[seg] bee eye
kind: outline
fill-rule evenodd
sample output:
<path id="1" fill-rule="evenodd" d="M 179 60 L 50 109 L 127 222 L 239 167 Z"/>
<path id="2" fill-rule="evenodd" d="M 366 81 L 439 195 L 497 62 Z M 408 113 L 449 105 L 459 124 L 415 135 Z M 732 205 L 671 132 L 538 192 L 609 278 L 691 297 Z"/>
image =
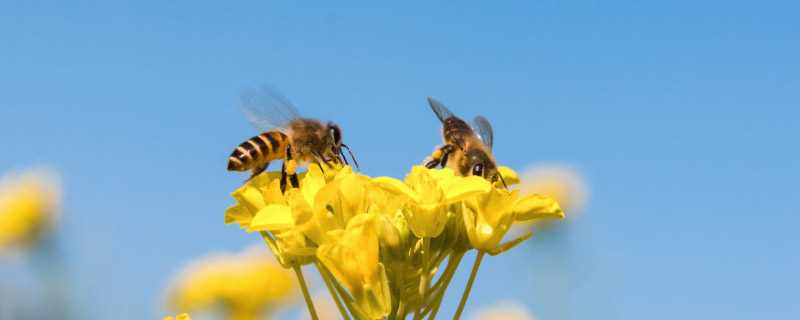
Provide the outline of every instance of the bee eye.
<path id="1" fill-rule="evenodd" d="M 483 164 L 477 164 L 475 165 L 474 165 L 472 170 L 472 174 L 476 176 L 483 176 L 484 171 L 484 167 Z"/>
<path id="2" fill-rule="evenodd" d="M 340 144 L 341 140 L 341 133 L 337 127 L 331 127 L 329 130 L 330 138 L 331 136 L 335 145 L 336 145 Z"/>

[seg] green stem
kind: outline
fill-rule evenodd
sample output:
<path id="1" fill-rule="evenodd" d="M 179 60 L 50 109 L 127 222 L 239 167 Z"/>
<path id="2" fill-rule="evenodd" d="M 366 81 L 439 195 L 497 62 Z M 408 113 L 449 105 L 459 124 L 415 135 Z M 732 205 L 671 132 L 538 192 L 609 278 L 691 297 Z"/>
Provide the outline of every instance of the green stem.
<path id="1" fill-rule="evenodd" d="M 452 320 L 459 320 L 463 312 L 466 302 L 468 299 L 470 292 L 475 280 L 479 268 L 482 260 L 485 254 L 486 253 L 480 250 L 477 255 L 466 287 L 463 293 L 457 310 Z"/>
<path id="2" fill-rule="evenodd" d="M 294 266 L 293 268 L 297 277 L 309 312 L 312 320 L 317 320 L 319 319 L 315 309 L 305 280 L 300 266 Z"/>
<path id="3" fill-rule="evenodd" d="M 433 303 L 433 308 L 428 319 L 435 319 L 448 286 L 454 276 L 459 264 L 465 253 L 464 251 L 454 253 L 448 261 L 448 264 L 443 275 L 444 279 L 443 286 L 440 288 L 436 298 Z"/>
<path id="4" fill-rule="evenodd" d="M 430 238 L 426 237 L 423 237 L 422 240 L 423 259 L 422 264 L 423 265 L 422 272 L 422 277 L 419 290 L 423 301 L 425 301 L 429 290 L 428 290 L 430 282 L 430 268 L 431 264 L 430 245 Z M 424 303 L 421 303 L 415 311 L 414 320 L 421 320 L 423 316 L 422 314 Z"/>
<path id="5" fill-rule="evenodd" d="M 315 261 L 315 265 L 316 265 L 323 280 L 339 311 L 342 316 L 344 320 L 350 320 L 349 314 L 343 305 L 336 291 L 333 287 L 332 281 L 334 281 L 330 278 L 330 274 L 327 271 L 323 266 L 319 265 L 319 263 Z"/>

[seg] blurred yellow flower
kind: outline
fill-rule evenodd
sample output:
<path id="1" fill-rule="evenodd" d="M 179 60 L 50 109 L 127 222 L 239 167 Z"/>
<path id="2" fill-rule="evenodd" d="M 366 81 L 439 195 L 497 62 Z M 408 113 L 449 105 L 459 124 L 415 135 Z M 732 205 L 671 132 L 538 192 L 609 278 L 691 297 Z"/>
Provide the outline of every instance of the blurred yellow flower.
<path id="1" fill-rule="evenodd" d="M 522 305 L 510 303 L 502 303 L 497 305 L 479 310 L 470 318 L 473 320 L 534 320 L 535 318 L 529 310 Z"/>
<path id="2" fill-rule="evenodd" d="M 26 248 L 34 244 L 39 240 L 53 227 L 59 211 L 60 187 L 53 174 L 40 171 L 30 171 L 18 176 L 5 178 L 0 183 L 0 253 Z"/>
<path id="3" fill-rule="evenodd" d="M 176 316 L 177 317 L 168 316 L 163 318 L 163 320 L 192 320 L 189 314 L 185 313 L 183 313 Z"/>
<path id="4" fill-rule="evenodd" d="M 575 169 L 570 166 L 555 164 L 545 164 L 541 165 L 535 165 L 528 168 L 523 172 L 522 177 L 523 182 L 519 188 L 526 193 L 535 193 L 551 197 L 557 200 L 560 205 L 571 213 L 569 218 L 574 219 L 577 213 L 582 211 L 588 201 L 589 191 L 585 178 Z"/>
<path id="5" fill-rule="evenodd" d="M 176 310 L 200 311 L 215 307 L 221 307 L 229 319 L 255 319 L 280 306 L 290 303 L 296 291 L 291 274 L 278 265 L 259 248 L 254 248 L 241 253 L 214 255 L 191 263 L 175 277 L 168 291 L 168 305 Z"/>

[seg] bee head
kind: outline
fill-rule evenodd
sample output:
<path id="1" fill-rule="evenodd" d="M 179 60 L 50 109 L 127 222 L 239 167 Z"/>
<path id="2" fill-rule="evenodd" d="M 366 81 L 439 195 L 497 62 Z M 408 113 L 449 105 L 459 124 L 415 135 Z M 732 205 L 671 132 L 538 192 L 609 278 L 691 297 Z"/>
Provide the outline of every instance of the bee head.
<path id="1" fill-rule="evenodd" d="M 331 122 L 329 122 L 326 127 L 328 134 L 328 140 L 331 147 L 331 151 L 335 157 L 345 164 L 349 164 L 341 148 L 347 149 L 357 169 L 358 167 L 358 163 L 347 145 L 343 143 L 342 138 L 342 132 L 339 126 Z"/>
<path id="2" fill-rule="evenodd" d="M 333 147 L 338 148 L 340 148 L 342 143 L 342 135 L 341 130 L 339 126 L 331 122 L 329 122 L 326 127 L 327 132 L 329 141 Z"/>
<path id="3" fill-rule="evenodd" d="M 494 159 L 484 150 L 477 148 L 471 148 L 466 151 L 464 159 L 465 161 L 461 166 L 461 173 L 465 176 L 470 175 L 483 177 L 488 180 L 495 181 L 497 176 L 497 168 Z"/>

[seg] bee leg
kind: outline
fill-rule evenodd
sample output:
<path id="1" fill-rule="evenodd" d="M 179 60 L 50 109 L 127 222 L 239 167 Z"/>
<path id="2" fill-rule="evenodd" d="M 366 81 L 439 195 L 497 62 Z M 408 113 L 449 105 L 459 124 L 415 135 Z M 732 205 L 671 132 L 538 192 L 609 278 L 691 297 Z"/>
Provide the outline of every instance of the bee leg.
<path id="1" fill-rule="evenodd" d="M 314 153 L 316 160 L 315 162 L 324 176 L 325 172 L 325 171 L 322 165 L 323 163 L 327 165 L 329 160 L 325 159 L 325 157 L 319 153 L 314 152 L 316 153 Z"/>
<path id="2" fill-rule="evenodd" d="M 252 169 L 252 173 L 249 179 L 252 179 L 261 173 L 266 170 L 269 165 L 269 162 L 268 162 L 264 164 L 264 165 L 256 167 Z"/>
<path id="3" fill-rule="evenodd" d="M 441 165 L 441 167 L 445 167 L 450 154 L 453 150 L 453 146 L 448 144 L 436 149 L 431 156 L 431 160 L 426 163 L 425 166 L 430 169 L 435 167 Z"/>
<path id="4" fill-rule="evenodd" d="M 282 194 L 286 192 L 287 177 L 285 161 L 281 169 L 280 188 Z"/>
<path id="5" fill-rule="evenodd" d="M 284 174 L 287 175 L 291 183 L 293 188 L 299 188 L 299 181 L 298 177 L 296 173 L 297 164 L 293 157 L 291 145 L 287 147 L 286 154 L 286 158 L 284 162 Z"/>

